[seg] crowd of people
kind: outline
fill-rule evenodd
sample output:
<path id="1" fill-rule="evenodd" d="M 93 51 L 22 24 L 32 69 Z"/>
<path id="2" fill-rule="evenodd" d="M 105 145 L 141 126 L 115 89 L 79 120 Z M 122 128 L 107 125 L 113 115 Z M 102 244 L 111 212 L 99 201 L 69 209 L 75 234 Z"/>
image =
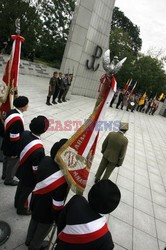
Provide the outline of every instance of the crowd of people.
<path id="1" fill-rule="evenodd" d="M 118 205 L 120 201 L 121 195 L 119 188 L 112 181 L 108 179 L 114 168 L 121 166 L 125 156 L 128 141 L 124 134 L 128 129 L 128 124 L 121 123 L 119 132 L 111 132 L 104 141 L 102 148 L 103 157 L 96 175 L 95 183 L 90 190 L 87 199 L 80 195 L 74 195 L 65 206 L 65 201 L 70 188 L 62 171 L 56 159 L 56 155 L 59 149 L 67 142 L 66 137 L 54 143 L 50 152 L 50 156 L 46 156 L 44 147 L 40 137 L 44 133 L 46 132 L 49 126 L 49 120 L 44 116 L 40 115 L 32 119 L 29 125 L 29 130 L 24 131 L 24 122 L 23 113 L 27 111 L 29 104 L 28 98 L 24 96 L 19 96 L 14 101 L 14 108 L 9 111 L 4 121 L 4 127 L 1 119 L 0 136 L 3 137 L 2 150 L 4 155 L 2 175 L 2 180 L 4 180 L 4 185 L 17 187 L 14 199 L 14 205 L 16 212 L 19 216 L 31 216 L 29 225 L 26 236 L 25 243 L 29 250 L 41 250 L 48 249 L 49 242 L 44 240 L 54 225 L 57 227 L 57 237 L 54 249 L 59 250 L 83 249 L 96 250 L 102 250 L 100 249 L 110 250 L 114 248 L 114 244 L 112 238 L 111 233 L 108 228 L 107 221 L 104 215 L 112 212 Z M 107 173 L 101 179 L 104 169 Z M 111 153 L 116 151 L 116 155 Z M 107 157 L 110 153 L 111 157 Z"/>
<path id="2" fill-rule="evenodd" d="M 123 110 L 124 107 L 126 107 L 126 111 L 130 111 L 129 110 L 132 112 L 136 111 L 144 113 L 151 115 L 154 115 L 159 105 L 159 101 L 155 98 L 157 97 L 151 98 L 149 98 L 145 95 L 137 94 L 137 93 L 130 96 L 130 94 L 131 93 L 127 92 L 125 94 L 123 90 L 118 90 L 114 95 L 114 96 L 110 104 L 110 107 L 113 107 L 113 105 L 116 99 L 118 98 L 116 106 L 115 105 L 116 109 L 119 109 L 119 107 Z"/>
<path id="3" fill-rule="evenodd" d="M 54 72 L 52 77 L 51 78 L 49 82 L 48 96 L 47 97 L 46 104 L 50 106 L 50 105 L 64 102 L 66 102 L 66 97 L 68 92 L 71 85 L 71 81 L 72 81 L 73 74 L 64 74 L 61 72 Z M 51 99 L 52 96 L 52 104 L 51 103 L 50 99 Z"/>

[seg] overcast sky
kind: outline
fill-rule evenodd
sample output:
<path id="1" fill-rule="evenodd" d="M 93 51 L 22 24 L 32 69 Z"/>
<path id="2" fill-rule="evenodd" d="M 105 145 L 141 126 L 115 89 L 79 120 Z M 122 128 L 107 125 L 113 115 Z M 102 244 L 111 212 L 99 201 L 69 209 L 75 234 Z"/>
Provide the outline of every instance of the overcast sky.
<path id="1" fill-rule="evenodd" d="M 166 55 L 166 0 L 116 0 L 115 2 L 115 6 L 119 7 L 120 10 L 123 11 L 126 16 L 135 24 L 140 28 L 140 36 L 142 40 L 142 53 L 146 53 L 149 48 L 163 49 Z"/>

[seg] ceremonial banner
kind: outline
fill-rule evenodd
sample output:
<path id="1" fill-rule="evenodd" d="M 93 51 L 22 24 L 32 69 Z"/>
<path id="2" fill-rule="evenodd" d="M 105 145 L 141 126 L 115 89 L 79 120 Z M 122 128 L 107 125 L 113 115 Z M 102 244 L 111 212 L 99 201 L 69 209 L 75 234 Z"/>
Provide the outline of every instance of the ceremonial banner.
<path id="1" fill-rule="evenodd" d="M 19 35 L 13 35 L 10 37 L 14 40 L 13 42 L 11 54 L 8 62 L 7 63 L 4 75 L 2 81 L 3 79 L 0 90 L 0 109 L 1 113 L 5 114 L 12 108 L 14 96 L 14 92 L 17 91 L 18 83 L 18 78 L 20 61 L 21 45 L 22 42 L 24 42 L 24 38 Z"/>
<path id="2" fill-rule="evenodd" d="M 73 191 L 77 193 L 82 194 L 85 188 L 95 152 L 98 138 L 100 129 L 99 122 L 104 120 L 104 116 L 116 90 L 117 84 L 114 76 L 109 76 L 106 74 L 101 77 L 99 89 L 100 93 L 98 98 L 93 112 L 85 123 L 81 127 L 67 142 L 58 152 L 56 155 L 56 159 L 65 175 L 66 178 Z"/>
<path id="3" fill-rule="evenodd" d="M 162 92 L 158 98 L 159 102 L 160 101 L 163 99 L 164 95 L 164 92 L 163 94 Z"/>
<path id="4" fill-rule="evenodd" d="M 138 82 L 136 82 L 133 87 L 128 97 L 129 100 L 132 95 L 136 87 L 137 83 Z"/>
<path id="5" fill-rule="evenodd" d="M 139 101 L 139 105 L 143 105 L 145 101 L 146 97 L 146 92 L 145 92 L 142 97 L 141 97 Z"/>
<path id="6" fill-rule="evenodd" d="M 132 80 L 131 78 L 131 80 L 127 82 L 124 88 L 123 93 L 125 96 L 131 84 Z"/>

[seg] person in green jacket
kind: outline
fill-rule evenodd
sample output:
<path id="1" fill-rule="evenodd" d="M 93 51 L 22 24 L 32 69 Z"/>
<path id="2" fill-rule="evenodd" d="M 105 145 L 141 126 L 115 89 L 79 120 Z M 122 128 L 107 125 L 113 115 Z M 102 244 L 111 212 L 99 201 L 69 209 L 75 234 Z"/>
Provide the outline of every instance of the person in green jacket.
<path id="1" fill-rule="evenodd" d="M 104 173 L 102 180 L 103 179 L 108 179 L 110 176 L 115 167 L 117 167 L 121 166 L 125 157 L 126 152 L 128 143 L 128 139 L 124 136 L 125 133 L 128 129 L 128 123 L 121 123 L 120 126 L 120 130 L 117 132 L 110 132 L 106 138 L 105 139 L 102 145 L 102 151 L 103 156 L 95 176 L 95 183 L 97 183 L 100 179 L 103 173 Z"/>

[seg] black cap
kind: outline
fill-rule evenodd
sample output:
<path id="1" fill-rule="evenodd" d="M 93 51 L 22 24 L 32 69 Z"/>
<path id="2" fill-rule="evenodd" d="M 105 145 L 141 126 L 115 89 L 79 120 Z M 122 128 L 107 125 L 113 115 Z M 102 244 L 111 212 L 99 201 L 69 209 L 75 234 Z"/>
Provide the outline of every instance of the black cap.
<path id="1" fill-rule="evenodd" d="M 18 97 L 14 100 L 13 105 L 17 108 L 21 108 L 27 105 L 29 101 L 27 97 L 23 96 L 20 96 Z"/>
<path id="2" fill-rule="evenodd" d="M 44 116 L 41 116 L 41 115 L 37 117 L 32 119 L 31 123 L 30 123 L 29 127 L 32 133 L 37 134 L 35 135 L 39 135 L 47 131 L 48 127 L 49 127 L 49 123 L 48 119 Z"/>
<path id="3" fill-rule="evenodd" d="M 121 195 L 120 191 L 116 184 L 109 180 L 102 180 L 95 184 L 93 185 L 88 194 L 88 200 L 91 207 L 97 212 L 102 214 L 106 214 L 112 212 L 118 205 L 120 201 Z"/>
<path id="4" fill-rule="evenodd" d="M 64 138 L 62 139 L 58 142 L 55 143 L 52 147 L 50 153 L 52 159 L 54 160 L 55 157 L 59 149 L 66 143 L 68 139 Z"/>

